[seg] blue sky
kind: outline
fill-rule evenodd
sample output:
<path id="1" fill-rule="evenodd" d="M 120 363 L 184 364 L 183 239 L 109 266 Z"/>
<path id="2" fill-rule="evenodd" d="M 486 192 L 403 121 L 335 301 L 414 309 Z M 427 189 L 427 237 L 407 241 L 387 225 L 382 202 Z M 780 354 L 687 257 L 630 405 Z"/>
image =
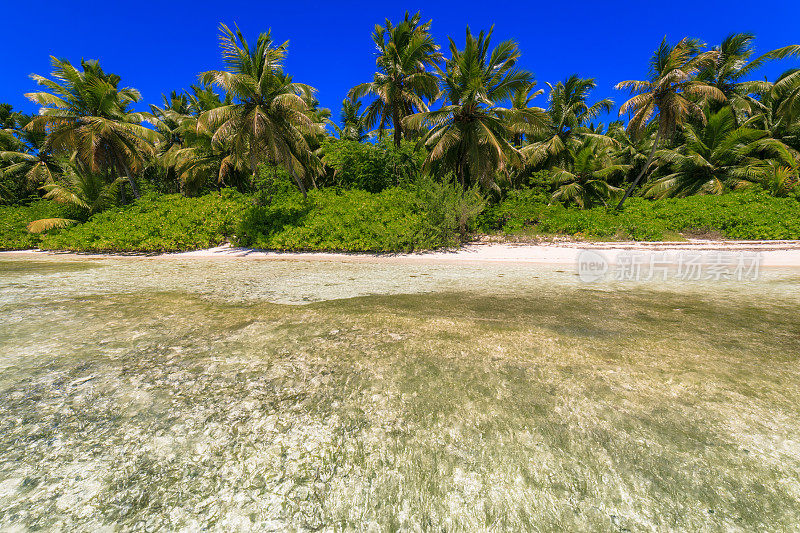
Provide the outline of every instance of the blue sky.
<path id="1" fill-rule="evenodd" d="M 375 23 L 402 17 L 404 11 L 421 11 L 424 18 L 433 20 L 433 35 L 446 51 L 447 35 L 462 43 L 467 24 L 475 31 L 495 25 L 494 40 L 515 39 L 522 50 L 521 66 L 533 72 L 540 84 L 558 81 L 573 73 L 597 79 L 596 98 L 612 97 L 618 105 L 626 96 L 612 88 L 619 80 L 644 78 L 649 57 L 664 35 L 675 41 L 689 34 L 713 45 L 730 32 L 749 31 L 757 35 L 757 52 L 800 42 L 800 1 L 780 0 L 759 3 L 736 0 L 695 2 L 584 1 L 560 2 L 400 2 L 396 3 L 368 2 L 242 1 L 234 2 L 169 0 L 132 2 L 72 0 L 56 2 L 30 0 L 8 2 L 3 8 L 6 39 L 0 50 L 0 61 L 4 72 L 0 100 L 30 113 L 37 110 L 22 94 L 38 89 L 28 77 L 29 73 L 48 74 L 50 54 L 78 63 L 81 58 L 99 59 L 105 70 L 121 75 L 123 85 L 137 87 L 144 97 L 140 109 L 161 101 L 161 94 L 193 84 L 201 71 L 221 67 L 217 27 L 219 23 L 238 24 L 250 41 L 271 26 L 275 40 L 291 40 L 286 70 L 298 80 L 319 88 L 318 99 L 338 117 L 341 101 L 351 86 L 371 79 L 374 68 L 374 52 L 370 35 Z M 800 66 L 800 59 L 771 64 L 759 73 L 771 79 L 788 67 Z M 546 95 L 534 101 L 538 106 L 546 105 Z"/>

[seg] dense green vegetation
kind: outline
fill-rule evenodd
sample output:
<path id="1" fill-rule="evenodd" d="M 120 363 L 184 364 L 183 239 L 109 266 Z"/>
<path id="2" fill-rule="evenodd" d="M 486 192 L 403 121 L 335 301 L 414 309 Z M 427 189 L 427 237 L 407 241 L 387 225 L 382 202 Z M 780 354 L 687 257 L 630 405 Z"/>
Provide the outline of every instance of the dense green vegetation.
<path id="1" fill-rule="evenodd" d="M 616 88 L 632 93 L 617 112 L 625 121 L 599 122 L 616 108 L 610 98 L 592 102 L 595 80 L 574 75 L 549 85 L 546 106 L 533 104 L 542 95 L 532 73 L 520 67 L 521 52 L 514 41 L 492 42 L 492 31 L 467 30 L 463 48 L 452 38 L 445 54 L 432 37 L 430 22 L 408 13 L 400 22 L 387 21 L 375 27 L 376 69 L 371 80 L 354 86 L 343 101 L 340 125 L 332 122 L 329 110 L 320 107 L 313 87 L 295 80 L 284 69 L 289 43 L 275 44 L 267 31 L 251 46 L 238 29 L 220 25 L 224 70 L 205 71 L 187 91 L 174 91 L 146 113 L 134 109 L 142 96 L 91 60 L 77 66 L 54 56 L 52 77 L 31 76 L 45 90 L 25 95 L 40 106 L 39 114 L 31 117 L 0 104 L 0 199 L 3 248 L 45 247 L 57 249 L 150 252 L 187 249 L 227 242 L 285 250 L 401 251 L 458 245 L 473 231 L 572 235 L 583 238 L 679 239 L 679 233 L 703 233 L 738 239 L 798 238 L 800 150 L 800 69 L 790 69 L 773 81 L 760 80 L 756 70 L 768 61 L 800 57 L 800 44 L 756 54 L 753 34 L 732 34 L 714 47 L 688 37 L 673 44 L 664 40 L 653 53 L 646 79 L 621 81 Z"/>
<path id="2" fill-rule="evenodd" d="M 481 217 L 481 229 L 488 232 L 499 231 L 514 235 L 544 236 L 558 234 L 598 240 L 637 240 L 648 241 L 681 239 L 681 235 L 747 240 L 800 239 L 800 206 L 795 198 L 776 198 L 764 192 L 740 192 L 717 196 L 694 196 L 687 198 L 672 198 L 650 201 L 643 198 L 632 198 L 624 211 L 610 210 L 598 207 L 582 210 L 546 203 L 541 193 L 528 190 L 514 192 L 504 201 L 487 210 Z"/>
<path id="3" fill-rule="evenodd" d="M 31 205 L 4 206 L 0 205 L 0 250 L 15 250 L 36 248 L 39 244 L 42 235 L 28 231 L 27 227 L 30 222 L 36 220 L 62 216 L 64 209 L 60 206 L 46 200 L 34 201 Z"/>
<path id="4" fill-rule="evenodd" d="M 375 144 L 359 142 L 345 139 L 326 139 L 321 148 L 323 155 L 322 160 L 328 170 L 326 178 L 329 184 L 341 187 L 362 189 L 371 192 L 378 192 L 384 188 L 411 183 L 419 175 L 422 168 L 424 157 L 420 152 L 415 150 L 412 143 L 403 141 L 399 147 L 385 141 Z"/>
<path id="5" fill-rule="evenodd" d="M 428 180 L 421 180 L 405 187 L 391 187 L 376 193 L 355 189 L 347 190 L 333 188 L 311 191 L 306 199 L 294 192 L 269 196 L 263 203 L 247 211 L 237 232 L 237 242 L 243 245 L 266 249 L 289 250 L 365 251 L 378 252 L 412 251 L 456 246 L 474 227 L 475 218 L 483 208 L 484 200 L 476 189 L 466 191 L 453 184 L 441 184 Z"/>
<path id="6" fill-rule="evenodd" d="M 179 194 L 159 196 L 146 196 L 128 206 L 112 208 L 94 216 L 87 222 L 45 236 L 39 245 L 44 249 L 65 249 L 83 252 L 135 252 L 148 253 L 181 251 L 212 247 L 220 244 L 231 236 L 247 204 L 245 197 L 236 191 L 224 190 L 220 193 L 212 193 L 196 198 L 188 198 Z"/>

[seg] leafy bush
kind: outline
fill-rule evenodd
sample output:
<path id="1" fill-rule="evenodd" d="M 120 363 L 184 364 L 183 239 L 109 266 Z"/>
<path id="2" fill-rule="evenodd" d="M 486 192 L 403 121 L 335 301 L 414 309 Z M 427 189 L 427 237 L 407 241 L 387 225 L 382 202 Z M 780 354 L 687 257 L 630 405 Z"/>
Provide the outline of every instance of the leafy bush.
<path id="1" fill-rule="evenodd" d="M 800 203 L 794 198 L 776 198 L 764 192 L 747 191 L 715 196 L 700 195 L 652 201 L 641 198 L 631 198 L 622 212 L 600 208 L 582 210 L 554 205 L 547 205 L 538 193 L 523 190 L 509 194 L 506 200 L 488 210 L 481 221 L 483 230 L 487 231 L 500 229 L 507 233 L 517 233 L 527 228 L 545 234 L 563 234 L 594 239 L 662 240 L 672 238 L 678 233 L 718 233 L 726 238 L 746 240 L 773 239 L 800 239 Z"/>
<path id="2" fill-rule="evenodd" d="M 130 205 L 111 209 L 93 216 L 85 223 L 43 237 L 40 247 L 44 249 L 69 250 L 85 252 L 135 252 L 146 253 L 183 251 L 210 247 L 222 244 L 230 237 L 248 203 L 248 198 L 230 189 L 226 189 L 221 192 L 208 194 L 200 197 L 188 198 L 179 194 L 160 196 L 146 196 Z"/>
<path id="3" fill-rule="evenodd" d="M 323 161 L 329 172 L 328 180 L 329 184 L 347 188 L 357 188 L 372 192 L 379 192 L 389 187 L 410 183 L 420 172 L 425 154 L 415 151 L 415 143 L 405 142 L 398 148 L 388 140 L 375 144 L 344 140 L 328 139 L 322 145 Z"/>
<path id="4" fill-rule="evenodd" d="M 247 211 L 237 232 L 238 244 L 266 249 L 284 250 L 368 252 L 393 252 L 423 250 L 458 245 L 472 228 L 476 216 L 483 207 L 483 198 L 474 191 L 465 192 L 455 185 L 437 183 L 427 179 L 406 187 L 394 187 L 375 193 L 359 190 L 324 189 L 310 191 L 306 199 L 294 191 L 272 197 Z"/>
<path id="5" fill-rule="evenodd" d="M 510 191 L 504 200 L 487 208 L 480 217 L 479 225 L 483 231 L 503 230 L 509 234 L 537 223 L 542 213 L 547 207 L 550 200 L 550 195 L 539 188 L 535 189 L 523 189 Z"/>
<path id="6" fill-rule="evenodd" d="M 0 205 L 16 205 L 36 198 L 34 187 L 32 187 L 24 173 L 15 173 L 5 172 L 0 168 Z"/>
<path id="7" fill-rule="evenodd" d="M 29 233 L 26 228 L 28 223 L 39 219 L 69 216 L 61 206 L 50 201 L 44 200 L 38 200 L 28 205 L 0 206 L 0 250 L 15 250 L 36 248 L 41 240 L 42 235 Z"/>
<path id="8" fill-rule="evenodd" d="M 748 240 L 759 239 L 800 239 L 800 203 L 794 198 L 776 198 L 764 192 L 748 191 L 713 197 L 694 196 L 683 199 L 668 199 L 652 203 L 654 216 L 665 221 L 670 229 L 698 232 L 711 231 L 719 231 L 728 238 Z"/>

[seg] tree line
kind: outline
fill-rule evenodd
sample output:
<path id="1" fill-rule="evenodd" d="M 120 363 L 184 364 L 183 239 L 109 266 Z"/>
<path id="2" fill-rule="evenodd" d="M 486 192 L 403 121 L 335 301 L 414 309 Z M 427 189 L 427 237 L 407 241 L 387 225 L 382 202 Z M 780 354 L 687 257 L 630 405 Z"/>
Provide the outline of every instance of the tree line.
<path id="1" fill-rule="evenodd" d="M 574 75 L 540 90 L 532 73 L 519 67 L 520 47 L 512 40 L 493 43 L 491 30 L 473 33 L 468 27 L 463 47 L 450 38 L 446 54 L 431 36 L 431 22 L 407 13 L 401 21 L 377 24 L 372 35 L 377 52 L 373 79 L 356 85 L 345 95 L 339 123 L 319 104 L 314 87 L 296 81 L 283 69 L 289 42 L 276 43 L 268 31 L 249 44 L 239 29 L 220 25 L 220 46 L 225 69 L 203 72 L 188 90 L 174 91 L 146 113 L 132 109 L 142 99 L 138 90 L 122 86 L 119 75 L 106 73 L 96 61 L 83 61 L 77 66 L 53 56 L 51 76 L 31 75 L 43 90 L 25 95 L 41 108 L 35 117 L 19 113 L 6 104 L 0 106 L 0 198 L 6 203 L 23 202 L 35 195 L 74 205 L 90 213 L 140 197 L 142 187 L 180 191 L 190 195 L 223 185 L 248 191 L 257 185 L 259 167 L 271 164 L 287 174 L 301 192 L 326 185 L 331 168 L 325 150 L 337 143 L 371 143 L 376 139 L 397 149 L 410 144 L 420 155 L 422 173 L 499 196 L 509 189 L 530 186 L 546 187 L 553 201 L 580 207 L 603 205 L 621 207 L 631 194 L 654 198 L 721 193 L 745 187 L 762 187 L 779 196 L 788 194 L 797 187 L 800 159 L 800 69 L 792 68 L 771 81 L 756 79 L 756 72 L 766 62 L 800 55 L 800 45 L 790 45 L 756 56 L 754 35 L 736 32 L 714 47 L 688 37 L 673 44 L 664 39 L 652 55 L 644 79 L 620 81 L 615 88 L 629 95 L 617 112 L 619 119 L 603 125 L 600 120 L 606 113 L 614 117 L 615 103 L 608 99 L 592 101 L 595 80 Z M 67 223 L 55 218 L 39 224 L 39 231 Z"/>

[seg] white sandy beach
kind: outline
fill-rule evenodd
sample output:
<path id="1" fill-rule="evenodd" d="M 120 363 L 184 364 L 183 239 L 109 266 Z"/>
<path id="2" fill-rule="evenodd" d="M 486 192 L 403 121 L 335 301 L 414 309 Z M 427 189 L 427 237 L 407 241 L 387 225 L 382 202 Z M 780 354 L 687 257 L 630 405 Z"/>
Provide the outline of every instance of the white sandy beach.
<path id="1" fill-rule="evenodd" d="M 212 248 L 188 252 L 153 255 L 81 254 L 33 250 L 0 252 L 0 256 L 31 257 L 54 256 L 66 258 L 131 258 L 159 260 L 198 258 L 207 259 L 294 260 L 319 261 L 454 263 L 493 262 L 548 264 L 574 264 L 582 250 L 591 250 L 602 254 L 609 263 L 616 264 L 621 255 L 653 252 L 662 257 L 678 257 L 682 254 L 700 254 L 712 258 L 717 254 L 743 253 L 750 254 L 759 253 L 762 267 L 800 267 L 800 241 L 725 241 L 691 240 L 687 242 L 564 242 L 538 244 L 470 244 L 456 250 L 405 254 L 359 254 L 306 252 L 302 253 L 263 251 L 226 245 Z"/>

